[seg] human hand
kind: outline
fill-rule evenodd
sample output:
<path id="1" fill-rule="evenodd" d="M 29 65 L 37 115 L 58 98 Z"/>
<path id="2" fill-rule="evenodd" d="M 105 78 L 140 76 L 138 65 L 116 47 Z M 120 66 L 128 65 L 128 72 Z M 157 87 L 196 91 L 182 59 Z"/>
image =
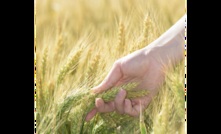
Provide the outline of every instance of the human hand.
<path id="1" fill-rule="evenodd" d="M 125 99 L 126 95 L 126 91 L 122 89 L 116 96 L 115 100 L 110 102 L 104 102 L 101 98 L 97 98 L 95 102 L 95 107 L 88 113 L 86 117 L 86 121 L 90 120 L 95 116 L 97 112 L 109 112 L 116 111 L 121 114 L 127 114 L 133 116 L 138 116 L 140 112 L 140 106 L 142 106 L 142 109 L 146 108 L 150 102 L 152 98 L 158 91 L 159 86 L 163 83 L 165 75 L 165 70 L 170 66 L 176 65 L 178 62 L 184 58 L 184 23 L 186 17 L 186 13 L 181 19 L 168 30 L 157 39 L 144 48 L 134 52 L 116 61 L 113 66 L 111 70 L 103 82 L 92 90 L 95 93 L 100 93 L 112 87 L 121 85 L 126 84 L 132 82 L 138 82 L 139 84 L 134 90 L 144 89 L 149 90 L 149 94 L 146 96 L 134 99 Z"/>
<path id="2" fill-rule="evenodd" d="M 150 102 L 152 98 L 157 92 L 159 87 L 164 79 L 164 72 L 162 69 L 163 65 L 155 59 L 157 55 L 156 54 L 155 49 L 151 48 L 146 48 L 134 52 L 116 61 L 113 66 L 111 70 L 107 76 L 99 86 L 92 88 L 92 92 L 96 93 L 100 93 L 112 87 L 121 85 L 126 84 L 132 82 L 139 82 L 138 86 L 133 90 L 145 89 L 149 90 L 149 94 L 143 97 L 132 99 L 126 99 L 126 91 L 122 89 L 116 96 L 114 100 L 115 101 L 105 102 L 100 98 L 97 98 L 95 102 L 95 107 L 88 113 L 86 117 L 87 122 L 95 116 L 97 112 L 110 112 L 115 111 L 121 114 L 127 114 L 134 117 L 139 115 L 140 111 L 140 107 L 142 104 L 142 109 L 146 108 Z"/>

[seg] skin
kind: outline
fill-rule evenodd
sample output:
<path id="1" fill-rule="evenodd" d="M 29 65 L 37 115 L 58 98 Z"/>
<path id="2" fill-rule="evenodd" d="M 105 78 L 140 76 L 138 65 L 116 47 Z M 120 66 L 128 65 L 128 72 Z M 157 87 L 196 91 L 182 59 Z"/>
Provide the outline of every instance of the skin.
<path id="1" fill-rule="evenodd" d="M 123 89 L 121 89 L 113 101 L 109 102 L 105 102 L 100 98 L 96 98 L 95 103 L 95 107 L 88 113 L 86 117 L 86 121 L 90 120 L 95 116 L 98 111 L 102 113 L 115 111 L 121 114 L 127 114 L 131 116 L 135 117 L 139 116 L 140 111 L 140 107 L 142 104 L 142 109 L 145 109 L 151 101 L 153 97 L 157 94 L 159 88 L 163 83 L 165 78 L 165 74 L 166 70 L 175 65 L 184 58 L 184 25 L 186 14 L 180 19 L 174 25 L 157 39 L 144 48 L 136 51 L 126 56 L 119 59 L 113 64 L 112 68 L 109 73 L 103 81 L 98 86 L 94 87 L 91 91 L 96 94 L 104 91 L 112 87 L 117 86 L 131 82 L 138 82 L 139 84 L 134 90 L 144 89 L 149 90 L 149 94 L 146 96 L 134 99 L 125 99 L 127 92 Z"/>

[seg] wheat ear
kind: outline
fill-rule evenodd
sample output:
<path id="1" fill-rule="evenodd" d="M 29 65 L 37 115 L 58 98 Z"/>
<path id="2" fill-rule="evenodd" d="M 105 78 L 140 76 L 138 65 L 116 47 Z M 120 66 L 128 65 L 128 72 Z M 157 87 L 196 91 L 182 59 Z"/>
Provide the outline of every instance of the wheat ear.
<path id="1" fill-rule="evenodd" d="M 68 72 L 69 70 L 70 72 L 70 70 L 73 66 L 75 70 L 76 68 L 81 55 L 82 51 L 80 48 L 74 55 L 70 57 L 66 64 L 60 69 L 57 80 L 57 85 L 59 85 L 63 80 Z"/>
<path id="2" fill-rule="evenodd" d="M 117 49 L 118 47 L 119 56 L 123 55 L 121 54 L 124 53 L 125 43 L 125 28 L 123 22 L 121 21 L 119 25 L 118 36 L 118 45 Z"/>

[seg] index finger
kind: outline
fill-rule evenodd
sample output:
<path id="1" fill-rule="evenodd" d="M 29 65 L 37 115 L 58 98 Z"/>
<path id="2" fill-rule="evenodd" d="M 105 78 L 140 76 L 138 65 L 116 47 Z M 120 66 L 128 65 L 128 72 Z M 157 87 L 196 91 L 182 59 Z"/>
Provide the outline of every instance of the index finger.
<path id="1" fill-rule="evenodd" d="M 95 87 L 91 89 L 92 91 L 92 92 L 96 93 L 100 93 L 114 86 L 120 79 L 123 75 L 121 69 L 120 64 L 117 60 L 117 62 L 115 62 L 111 70 L 104 80 L 103 79 L 102 83 Z"/>

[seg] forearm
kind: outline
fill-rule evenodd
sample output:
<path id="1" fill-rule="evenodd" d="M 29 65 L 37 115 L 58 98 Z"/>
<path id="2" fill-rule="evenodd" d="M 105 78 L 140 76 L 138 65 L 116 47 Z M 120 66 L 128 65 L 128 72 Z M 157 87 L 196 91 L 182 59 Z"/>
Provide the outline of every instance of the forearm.
<path id="1" fill-rule="evenodd" d="M 146 47 L 144 49 L 146 53 L 149 53 L 151 50 L 153 54 L 154 52 L 155 59 L 156 57 L 158 61 L 162 62 L 167 65 L 171 62 L 172 64 L 176 64 L 183 59 L 184 59 L 184 43 L 185 27 L 185 23 L 186 13 L 181 19 L 176 22 L 173 26 L 164 33 L 157 39 Z"/>

